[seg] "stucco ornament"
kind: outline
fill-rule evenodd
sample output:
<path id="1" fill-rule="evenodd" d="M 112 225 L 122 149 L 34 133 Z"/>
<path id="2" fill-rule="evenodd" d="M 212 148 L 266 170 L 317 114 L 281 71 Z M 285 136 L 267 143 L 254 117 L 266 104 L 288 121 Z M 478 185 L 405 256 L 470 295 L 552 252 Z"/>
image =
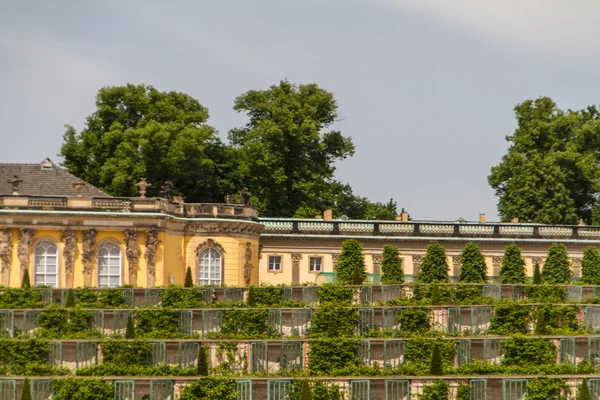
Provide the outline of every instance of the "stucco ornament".
<path id="1" fill-rule="evenodd" d="M 89 287 L 91 283 L 91 273 L 94 253 L 94 249 L 96 242 L 97 231 L 93 229 L 84 231 L 83 240 L 83 244 L 82 261 L 83 265 L 84 285 Z"/>
<path id="2" fill-rule="evenodd" d="M 66 228 L 61 235 L 61 239 L 64 244 L 63 255 L 65 263 L 65 270 L 69 273 L 73 273 L 74 267 L 74 258 L 76 251 L 77 247 L 76 238 L 76 232 L 70 228 Z"/>
<path id="3" fill-rule="evenodd" d="M 154 229 L 149 229 L 151 230 L 146 231 L 145 254 L 144 254 L 147 266 L 148 282 L 148 286 L 153 288 L 154 284 L 155 275 L 156 253 L 157 249 L 160 243 L 158 236 L 158 231 Z"/>
<path id="4" fill-rule="evenodd" d="M 34 235 L 34 230 L 27 228 L 20 230 L 19 235 L 18 254 L 22 273 L 28 268 L 29 264 L 29 254 L 30 246 L 33 241 Z"/>
<path id="5" fill-rule="evenodd" d="M 9 228 L 4 228 L 0 233 L 0 258 L 2 262 L 2 268 L 1 270 L 3 274 L 9 270 L 11 261 L 12 253 L 12 235 Z"/>
<path id="6" fill-rule="evenodd" d="M 135 284 L 137 279 L 137 272 L 139 264 L 139 260 L 140 252 L 137 246 L 137 238 L 138 234 L 135 230 L 129 229 L 124 230 L 125 237 L 124 237 L 126 248 L 126 254 L 128 262 L 129 268 L 129 284 Z"/>
<path id="7" fill-rule="evenodd" d="M 250 285 L 252 276 L 252 272 L 253 268 L 252 263 L 252 252 L 251 243 L 247 241 L 244 256 L 245 261 L 244 262 L 244 281 L 247 286 Z"/>

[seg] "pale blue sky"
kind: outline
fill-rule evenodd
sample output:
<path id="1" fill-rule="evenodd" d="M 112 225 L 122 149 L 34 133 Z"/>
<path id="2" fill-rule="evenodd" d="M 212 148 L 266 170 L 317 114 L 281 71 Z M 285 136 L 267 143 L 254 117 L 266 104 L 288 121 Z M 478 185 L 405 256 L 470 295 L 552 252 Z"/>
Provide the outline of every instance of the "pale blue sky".
<path id="1" fill-rule="evenodd" d="M 86 116 L 94 111 L 94 98 L 99 87 L 129 83 L 146 83 L 162 90 L 178 90 L 192 95 L 211 111 L 210 123 L 225 137 L 228 129 L 244 124 L 245 118 L 231 110 L 234 97 L 250 89 L 262 89 L 285 78 L 297 83 L 315 82 L 337 95 L 341 120 L 336 127 L 355 141 L 356 156 L 338 164 L 337 179 L 350 183 L 358 194 L 383 202 L 393 197 L 417 219 L 476 219 L 480 211 L 495 219 L 497 201 L 487 183 L 490 166 L 497 164 L 507 147 L 504 137 L 515 129 L 512 107 L 525 99 L 548 95 L 564 108 L 580 108 L 599 103 L 600 75 L 600 2 L 593 0 L 353 0 L 248 0 L 194 1 L 108 0 L 100 2 L 67 0 L 41 1 L 0 0 L 0 162 L 40 162 L 46 155 L 57 161 L 65 123 L 80 129 Z"/>

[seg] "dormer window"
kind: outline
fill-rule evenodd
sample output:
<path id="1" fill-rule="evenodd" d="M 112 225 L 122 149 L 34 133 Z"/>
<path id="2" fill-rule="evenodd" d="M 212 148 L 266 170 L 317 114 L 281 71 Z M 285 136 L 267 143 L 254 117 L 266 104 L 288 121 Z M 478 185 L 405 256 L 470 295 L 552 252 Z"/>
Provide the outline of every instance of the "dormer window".
<path id="1" fill-rule="evenodd" d="M 48 158 L 44 159 L 41 164 L 41 169 L 44 170 L 53 170 L 54 165 L 52 161 Z"/>

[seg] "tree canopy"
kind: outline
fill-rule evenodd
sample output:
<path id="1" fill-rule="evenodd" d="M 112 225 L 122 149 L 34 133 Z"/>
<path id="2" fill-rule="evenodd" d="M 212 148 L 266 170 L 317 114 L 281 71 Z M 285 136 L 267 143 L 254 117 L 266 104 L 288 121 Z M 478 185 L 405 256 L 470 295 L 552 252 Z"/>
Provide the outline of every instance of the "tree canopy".
<path id="1" fill-rule="evenodd" d="M 399 284 L 404 282 L 404 274 L 402 268 L 402 260 L 400 257 L 398 249 L 394 246 L 390 245 L 384 245 L 383 248 L 381 268 L 382 273 L 381 280 L 382 284 Z"/>
<path id="2" fill-rule="evenodd" d="M 460 256 L 461 265 L 460 270 L 459 281 L 466 283 L 483 283 L 487 281 L 487 266 L 485 262 L 485 259 L 478 245 L 472 242 L 468 242 L 465 246 Z"/>
<path id="3" fill-rule="evenodd" d="M 430 242 L 425 255 L 420 266 L 419 280 L 424 283 L 444 282 L 448 282 L 448 271 L 449 267 L 445 250 L 438 242 Z"/>
<path id="4" fill-rule="evenodd" d="M 544 283 L 555 284 L 568 284 L 573 275 L 569 262 L 567 250 L 564 244 L 554 244 L 547 250 L 547 257 L 545 261 L 541 272 L 541 276 Z"/>
<path id="5" fill-rule="evenodd" d="M 87 117 L 84 128 L 79 132 L 67 124 L 60 155 L 64 158 L 63 166 L 76 176 L 115 196 L 133 197 L 138 194 L 137 183 L 144 177 L 151 186 L 147 190 L 147 197 L 162 196 L 168 186 L 170 195 L 182 195 L 186 202 L 222 202 L 227 194 L 237 194 L 246 186 L 252 194 L 252 203 L 260 208 L 262 216 L 313 217 L 330 207 L 335 217 L 347 216 L 354 219 L 394 219 L 397 213 L 395 202 L 379 203 L 354 194 L 350 185 L 334 180 L 335 163 L 355 154 L 352 140 L 331 127 L 337 119 L 337 102 L 333 94 L 315 84 L 297 85 L 284 80 L 264 90 L 251 90 L 234 99 L 234 110 L 247 115 L 248 121 L 244 126 L 232 129 L 228 133 L 229 143 L 223 143 L 214 128 L 208 124 L 208 109 L 186 93 L 160 91 L 151 86 L 130 84 L 99 89 L 96 100 L 96 110 Z"/>
<path id="6" fill-rule="evenodd" d="M 512 284 L 525 283 L 526 274 L 525 273 L 525 263 L 521 255 L 521 252 L 517 245 L 513 243 L 506 247 L 499 274 L 500 274 L 500 283 L 505 284 Z"/>
<path id="7" fill-rule="evenodd" d="M 359 285 L 363 283 L 367 275 L 362 245 L 356 239 L 349 239 L 342 242 L 341 251 L 336 269 L 338 279 L 340 283 L 345 284 Z"/>
<path id="8" fill-rule="evenodd" d="M 511 145 L 499 165 L 493 167 L 488 178 L 489 183 L 499 198 L 498 209 L 501 220 L 506 221 L 516 218 L 523 222 L 531 222 L 557 224 L 575 224 L 581 219 L 588 223 L 600 220 L 600 215 L 594 211 L 598 204 L 597 194 L 600 190 L 600 117 L 598 109 L 594 106 L 578 111 L 564 111 L 559 109 L 553 100 L 547 97 L 542 97 L 535 100 L 528 100 L 514 107 L 518 126 L 513 135 L 505 137 Z"/>

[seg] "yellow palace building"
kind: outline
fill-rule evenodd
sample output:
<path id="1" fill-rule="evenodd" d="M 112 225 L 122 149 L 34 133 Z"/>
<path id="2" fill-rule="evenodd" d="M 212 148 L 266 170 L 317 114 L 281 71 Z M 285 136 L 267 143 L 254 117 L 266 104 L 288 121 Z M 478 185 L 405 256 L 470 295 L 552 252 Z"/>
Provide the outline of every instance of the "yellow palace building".
<path id="1" fill-rule="evenodd" d="M 486 258 L 489 277 L 498 277 L 505 245 L 515 243 L 521 248 L 530 276 L 535 262 L 543 263 L 547 248 L 556 241 L 567 245 L 575 278 L 580 277 L 580 262 L 584 248 L 600 245 L 600 227 L 583 226 L 558 226 L 512 223 L 488 223 L 482 214 L 478 223 L 461 220 L 448 222 L 411 221 L 405 213 L 395 221 L 356 221 L 345 219 L 332 219 L 330 210 L 316 219 L 259 218 L 259 210 L 248 204 L 193 204 L 159 198 L 145 198 L 145 181 L 139 182 L 140 195 L 135 198 L 112 197 L 75 177 L 48 159 L 38 164 L 0 164 L 0 283 L 4 286 L 20 287 L 24 271 L 28 269 L 32 284 L 63 288 L 90 286 L 103 288 L 130 285 L 137 287 L 152 287 L 183 284 L 187 267 L 191 268 L 194 283 L 201 285 L 245 286 L 262 283 L 283 284 L 321 283 L 333 277 L 343 239 L 354 238 L 362 243 L 370 279 L 376 283 L 381 273 L 381 254 L 383 245 L 392 244 L 400 249 L 405 274 L 410 278 L 416 276 L 428 243 L 434 240 L 446 247 L 451 276 L 459 276 L 460 252 L 466 243 L 472 241 L 479 244 Z"/>

